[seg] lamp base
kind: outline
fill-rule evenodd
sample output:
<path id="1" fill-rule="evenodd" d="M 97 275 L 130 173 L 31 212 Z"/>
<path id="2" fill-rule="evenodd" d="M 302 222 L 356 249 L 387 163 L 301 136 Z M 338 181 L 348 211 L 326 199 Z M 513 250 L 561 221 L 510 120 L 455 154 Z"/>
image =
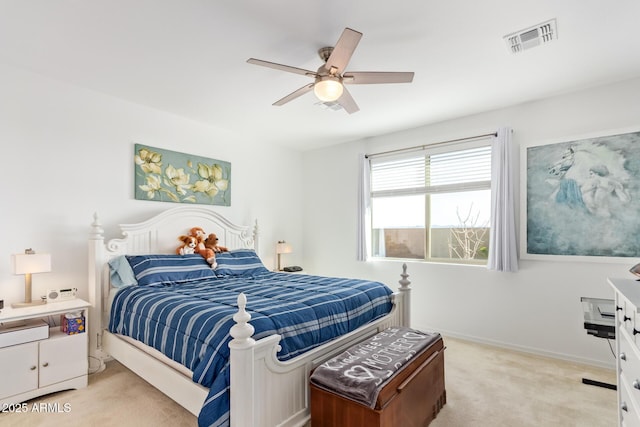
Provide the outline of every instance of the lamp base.
<path id="1" fill-rule="evenodd" d="M 26 302 L 16 303 L 12 303 L 12 308 L 24 308 L 29 307 L 42 305 L 46 304 L 46 300 L 36 300 L 38 301 Z"/>

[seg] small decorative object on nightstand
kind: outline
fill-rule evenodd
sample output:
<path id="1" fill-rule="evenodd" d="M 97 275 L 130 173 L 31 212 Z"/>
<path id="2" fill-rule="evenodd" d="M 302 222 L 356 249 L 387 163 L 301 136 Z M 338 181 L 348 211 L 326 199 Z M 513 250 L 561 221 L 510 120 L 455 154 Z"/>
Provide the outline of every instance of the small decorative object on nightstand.
<path id="1" fill-rule="evenodd" d="M 51 270 L 51 258 L 50 254 L 37 254 L 31 249 L 26 249 L 24 254 L 15 254 L 13 266 L 14 274 L 19 275 L 25 275 L 25 294 L 23 303 L 15 303 L 11 306 L 15 308 L 27 307 L 44 304 L 46 300 L 40 300 L 32 301 L 32 279 L 31 275 L 35 273 L 50 272 Z"/>

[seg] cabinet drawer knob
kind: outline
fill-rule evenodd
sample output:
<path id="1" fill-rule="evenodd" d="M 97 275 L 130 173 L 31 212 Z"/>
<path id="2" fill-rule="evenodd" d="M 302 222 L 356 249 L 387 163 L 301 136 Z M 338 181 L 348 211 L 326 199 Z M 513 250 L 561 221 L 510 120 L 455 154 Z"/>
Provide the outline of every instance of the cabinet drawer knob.
<path id="1" fill-rule="evenodd" d="M 46 362 L 41 365 L 44 367 L 48 367 L 49 366 L 48 362 Z M 639 386 L 640 388 L 640 383 Z"/>
<path id="2" fill-rule="evenodd" d="M 620 406 L 622 411 L 628 412 L 628 408 L 626 402 L 622 402 Z"/>
<path id="3" fill-rule="evenodd" d="M 616 311 L 622 311 L 623 308 L 620 306 L 616 306 Z"/>
<path id="4" fill-rule="evenodd" d="M 634 328 L 633 330 L 633 334 L 634 336 L 640 333 L 640 331 Z"/>
<path id="5" fill-rule="evenodd" d="M 32 371 L 36 370 L 38 368 L 35 366 L 31 366 L 30 369 Z"/>
<path id="6" fill-rule="evenodd" d="M 640 382 L 637 378 L 636 380 L 634 380 L 632 384 L 633 388 L 640 390 Z"/>
<path id="7" fill-rule="evenodd" d="M 631 320 L 631 318 L 625 315 L 624 314 L 623 321 L 625 322 Z"/>
<path id="8" fill-rule="evenodd" d="M 619 356 L 620 360 L 626 361 L 626 355 L 623 351 L 623 353 L 619 353 L 621 354 Z"/>

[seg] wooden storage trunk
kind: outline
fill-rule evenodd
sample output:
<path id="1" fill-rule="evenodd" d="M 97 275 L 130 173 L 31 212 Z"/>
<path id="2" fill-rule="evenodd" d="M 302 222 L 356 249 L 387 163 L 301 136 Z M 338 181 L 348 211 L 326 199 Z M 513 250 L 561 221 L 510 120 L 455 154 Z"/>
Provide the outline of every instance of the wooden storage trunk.
<path id="1" fill-rule="evenodd" d="M 394 376 L 379 393 L 374 409 L 310 384 L 311 404 L 311 427 L 425 427 L 434 419 L 446 402 L 446 395 L 444 379 L 444 345 L 441 336 Z"/>

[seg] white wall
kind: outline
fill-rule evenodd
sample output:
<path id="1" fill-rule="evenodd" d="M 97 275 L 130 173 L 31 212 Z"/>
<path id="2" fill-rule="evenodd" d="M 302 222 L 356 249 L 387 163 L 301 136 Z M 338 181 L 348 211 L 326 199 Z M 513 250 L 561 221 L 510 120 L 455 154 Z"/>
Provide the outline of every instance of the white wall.
<path id="1" fill-rule="evenodd" d="M 525 104 L 505 109 L 305 153 L 303 166 L 306 194 L 304 216 L 305 238 L 305 266 L 308 270 L 346 276 L 378 279 L 395 287 L 401 271 L 401 263 L 392 261 L 359 262 L 355 261 L 357 201 L 357 153 L 369 153 L 492 132 L 502 125 L 514 128 L 513 139 L 522 152 L 527 146 L 550 142 L 562 142 L 581 136 L 640 129 L 640 79 L 623 83 Z M 519 273 L 492 273 L 482 267 L 411 262 L 408 268 L 413 285 L 412 323 L 414 327 L 499 345 L 604 366 L 614 366 L 615 361 L 605 340 L 589 336 L 583 328 L 582 296 L 612 298 L 612 292 L 605 283 L 608 276 L 632 278 L 626 270 L 640 260 L 633 259 L 620 263 L 603 262 L 596 257 L 583 261 L 576 261 L 570 257 L 568 261 L 521 260 Z M 525 169 L 521 164 L 520 175 L 524 177 Z"/>
<path id="2" fill-rule="evenodd" d="M 301 204 L 287 195 L 301 193 L 300 153 L 288 149 L 266 146 L 260 141 L 241 141 L 226 131 L 48 79 L 22 70 L 0 66 L 0 140 L 3 177 L 0 181 L 0 191 L 2 218 L 0 222 L 0 297 L 6 304 L 23 299 L 24 280 L 22 276 L 14 276 L 11 270 L 11 254 L 23 252 L 26 247 L 52 254 L 53 272 L 33 276 L 34 296 L 43 295 L 49 288 L 78 286 L 81 296 L 87 298 L 87 236 L 94 212 L 99 214 L 108 238 L 119 237 L 116 224 L 135 222 L 178 204 L 134 200 L 133 195 L 133 159 L 135 143 L 229 161 L 232 165 L 232 201 L 230 207 L 212 207 L 238 223 L 251 224 L 257 217 L 261 232 L 261 254 L 267 267 L 273 267 L 276 240 L 285 239 L 298 247 L 302 247 Z M 295 261 L 295 253 L 289 260 Z"/>

